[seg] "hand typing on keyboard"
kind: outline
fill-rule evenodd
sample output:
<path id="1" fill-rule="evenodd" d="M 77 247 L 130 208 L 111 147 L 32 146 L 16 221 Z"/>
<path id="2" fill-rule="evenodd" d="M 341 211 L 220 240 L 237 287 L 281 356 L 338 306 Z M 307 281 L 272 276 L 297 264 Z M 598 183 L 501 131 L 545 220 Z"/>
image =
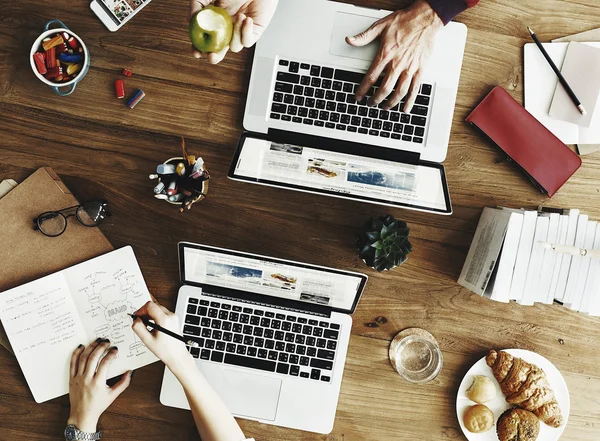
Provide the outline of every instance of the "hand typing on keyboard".
<path id="1" fill-rule="evenodd" d="M 247 48 L 253 46 L 260 37 L 269 24 L 275 12 L 279 0 L 190 0 L 190 17 L 203 8 L 211 4 L 225 8 L 234 21 L 233 37 L 230 45 L 218 53 L 211 53 L 207 54 L 208 61 L 212 64 L 216 64 L 222 61 L 228 51 L 239 52 L 245 47 Z M 202 54 L 192 47 L 192 52 L 196 58 L 202 58 Z"/>
<path id="2" fill-rule="evenodd" d="M 346 42 L 353 46 L 364 46 L 379 38 L 380 44 L 378 52 L 370 68 L 356 93 L 357 100 L 361 101 L 378 81 L 380 76 L 384 76 L 381 85 L 369 100 L 369 105 L 378 105 L 387 98 L 384 108 L 390 109 L 397 105 L 406 96 L 404 111 L 409 114 L 417 97 L 422 79 L 422 71 L 431 54 L 436 33 L 443 25 L 442 20 L 425 0 L 417 0 L 412 6 L 404 10 L 399 10 L 376 22 L 368 29 L 358 35 L 347 37 Z"/>

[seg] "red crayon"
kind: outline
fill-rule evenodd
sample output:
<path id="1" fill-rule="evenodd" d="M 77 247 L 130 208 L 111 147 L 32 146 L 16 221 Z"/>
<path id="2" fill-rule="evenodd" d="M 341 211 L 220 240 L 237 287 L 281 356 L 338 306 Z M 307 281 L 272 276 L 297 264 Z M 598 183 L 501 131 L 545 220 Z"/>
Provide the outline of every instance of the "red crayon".
<path id="1" fill-rule="evenodd" d="M 115 93 L 117 98 L 120 99 L 121 99 L 125 97 L 124 82 L 123 80 L 116 80 L 115 83 Z"/>

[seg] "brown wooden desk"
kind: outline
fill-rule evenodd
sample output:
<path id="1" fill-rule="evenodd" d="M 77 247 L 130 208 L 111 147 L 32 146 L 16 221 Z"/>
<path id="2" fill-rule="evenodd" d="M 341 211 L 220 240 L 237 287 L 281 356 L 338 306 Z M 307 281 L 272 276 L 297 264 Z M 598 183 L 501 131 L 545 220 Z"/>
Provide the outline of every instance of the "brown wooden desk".
<path id="1" fill-rule="evenodd" d="M 103 230 L 115 247 L 132 244 L 150 289 L 162 303 L 173 309 L 178 286 L 176 242 L 185 240 L 367 272 L 371 279 L 357 310 L 334 431 L 327 437 L 239 420 L 246 434 L 260 440 L 464 440 L 455 415 L 455 396 L 462 374 L 490 348 L 517 347 L 537 351 L 559 367 L 569 385 L 572 407 L 563 440 L 600 440 L 600 356 L 600 321 L 555 305 L 527 307 L 494 303 L 471 294 L 454 283 L 458 277 L 483 206 L 533 207 L 543 203 L 556 207 L 579 208 L 600 221 L 600 154 L 584 158 L 583 167 L 551 201 L 546 199 L 489 144 L 463 121 L 470 110 L 494 85 L 501 85 L 522 100 L 522 45 L 529 40 L 525 25 L 531 25 L 543 41 L 600 26 L 600 10 L 596 0 L 483 0 L 479 6 L 459 16 L 469 32 L 446 167 L 455 211 L 449 218 L 228 181 L 225 176 L 240 132 L 251 53 L 230 54 L 218 68 L 190 58 L 186 20 L 188 0 L 154 1 L 118 33 L 109 33 L 88 8 L 88 0 L 2 1 L 0 16 L 0 178 L 23 179 L 39 166 L 52 165 L 81 200 L 100 196 L 109 200 L 115 213 Z M 131 386 L 103 416 L 99 425 L 106 430 L 106 440 L 198 440 L 190 412 L 163 407 L 158 400 L 163 367 L 156 364 L 139 370 Z M 60 439 L 70 409 L 67 397 L 36 405 L 14 358 L 0 347 L 0 440 Z M 29 68 L 28 51 L 47 20 L 58 17 L 85 39 L 93 57 L 91 71 L 72 96 L 62 99 L 37 80 Z M 210 198 L 184 215 L 153 197 L 148 175 L 160 161 L 178 154 L 180 136 L 185 135 L 191 152 L 203 156 L 212 174 Z M 409 222 L 415 251 L 404 266 L 384 275 L 366 269 L 357 257 L 353 244 L 355 232 L 368 218 L 389 212 Z M 412 325 L 426 328 L 440 340 L 445 366 L 439 378 L 426 386 L 412 386 L 402 381 L 387 362 L 387 346 L 396 332 Z M 129 89 L 142 88 L 148 95 L 134 111 L 114 97 L 113 82 L 125 66 L 134 70 L 134 76 L 126 82 Z M 406 3 L 390 0 L 353 1 L 368 6 L 391 9 Z"/>

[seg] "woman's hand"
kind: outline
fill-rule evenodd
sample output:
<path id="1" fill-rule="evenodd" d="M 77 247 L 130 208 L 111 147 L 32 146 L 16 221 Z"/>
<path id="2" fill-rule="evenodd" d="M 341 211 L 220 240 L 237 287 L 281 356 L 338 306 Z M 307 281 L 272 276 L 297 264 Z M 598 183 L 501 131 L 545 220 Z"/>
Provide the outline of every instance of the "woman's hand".
<path id="1" fill-rule="evenodd" d="M 248 48 L 255 44 L 269 24 L 277 8 L 278 0 L 190 0 L 190 18 L 197 12 L 203 8 L 211 4 L 224 8 L 231 16 L 234 24 L 233 35 L 231 44 L 218 53 L 212 53 L 206 54 L 208 61 L 212 64 L 217 64 L 223 59 L 228 51 L 237 52 L 241 51 L 244 47 Z M 192 47 L 192 52 L 196 58 L 202 58 L 203 54 Z"/>
<path id="2" fill-rule="evenodd" d="M 97 423 L 100 416 L 129 385 L 131 381 L 132 371 L 126 372 L 115 386 L 110 387 L 106 385 L 107 376 L 110 365 L 117 355 L 118 348 L 110 346 L 109 340 L 98 339 L 87 347 L 80 345 L 73 353 L 70 365 L 70 373 L 69 396 L 71 407 L 71 412 L 67 424 L 73 424 L 80 430 L 86 432 L 96 432 Z"/>
<path id="3" fill-rule="evenodd" d="M 132 326 L 134 331 L 145 345 L 174 372 L 174 369 L 192 360 L 184 343 L 173 338 L 159 331 L 149 331 L 140 318 L 136 318 Z M 149 318 L 162 327 L 179 334 L 181 332 L 180 328 L 179 321 L 176 315 L 165 308 L 153 302 L 148 302 L 133 314 L 137 316 Z"/>
<path id="4" fill-rule="evenodd" d="M 364 46 L 379 38 L 380 44 L 378 52 L 363 81 L 357 90 L 356 97 L 359 102 L 367 95 L 369 90 L 378 80 L 380 76 L 384 76 L 381 85 L 370 99 L 368 104 L 374 106 L 379 104 L 387 98 L 384 108 L 389 109 L 397 105 L 406 96 L 403 112 L 410 112 L 417 96 L 422 79 L 422 72 L 431 54 L 437 31 L 443 27 L 443 22 L 427 2 L 423 0 L 417 0 L 412 6 L 404 10 L 397 11 L 376 22 L 367 30 L 353 37 L 346 37 L 347 44 L 358 47 Z"/>

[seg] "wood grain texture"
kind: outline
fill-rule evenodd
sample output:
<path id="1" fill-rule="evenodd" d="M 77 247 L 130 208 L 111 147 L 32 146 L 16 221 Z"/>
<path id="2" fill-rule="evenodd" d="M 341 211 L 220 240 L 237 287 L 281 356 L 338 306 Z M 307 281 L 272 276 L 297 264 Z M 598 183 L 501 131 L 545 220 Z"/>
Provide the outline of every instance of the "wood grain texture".
<path id="1" fill-rule="evenodd" d="M 252 52 L 232 53 L 218 66 L 210 66 L 190 57 L 186 20 L 187 0 L 154 1 L 118 33 L 109 33 L 87 7 L 87 1 L 45 0 L 3 3 L 0 24 L 0 178 L 22 180 L 38 167 L 53 166 L 80 200 L 102 196 L 110 201 L 115 215 L 101 228 L 115 247 L 132 244 L 151 292 L 170 309 L 174 307 L 178 286 L 177 241 L 186 240 L 365 272 L 371 279 L 356 312 L 335 427 L 330 435 L 322 436 L 239 420 L 246 434 L 260 440 L 288 441 L 421 440 L 464 440 L 454 412 L 455 397 L 462 375 L 490 348 L 516 347 L 535 351 L 550 359 L 562 372 L 569 386 L 572 409 L 562 440 L 590 441 L 600 439 L 600 374 L 597 351 L 600 346 L 600 321 L 555 305 L 518 306 L 493 303 L 469 293 L 456 284 L 483 206 L 535 207 L 539 204 L 580 209 L 600 221 L 600 154 L 585 156 L 582 167 L 551 201 L 540 194 L 498 151 L 463 121 L 470 111 L 493 86 L 502 85 L 518 100 L 522 100 L 522 45 L 529 41 L 525 25 L 531 26 L 543 40 L 592 29 L 600 24 L 600 10 L 596 0 L 485 0 L 458 18 L 470 27 L 446 166 L 455 212 L 450 218 L 239 183 L 225 179 L 240 131 Z M 198 440 L 190 412 L 163 407 L 158 400 L 163 368 L 157 364 L 139 370 L 131 386 L 100 419 L 108 440 Z M 67 396 L 39 406 L 34 402 L 14 357 L 0 348 L 0 440 L 59 440 L 70 408 Z M 93 57 L 90 72 L 71 97 L 59 98 L 31 74 L 27 53 L 46 20 L 59 17 L 85 40 Z M 146 176 L 163 160 L 178 154 L 180 136 L 185 135 L 190 152 L 203 157 L 212 175 L 210 197 L 184 215 L 152 196 L 152 184 Z M 355 233 L 369 217 L 389 213 L 409 222 L 414 252 L 404 266 L 383 275 L 366 269 L 354 251 Z M 426 328 L 438 338 L 445 363 L 439 378 L 427 385 L 415 386 L 404 383 L 387 362 L 388 343 L 399 330 L 414 326 Z M 134 76 L 126 81 L 128 89 L 142 88 L 147 96 L 133 112 L 113 97 L 113 83 L 124 66 L 134 70 Z M 391 9 L 410 3 L 390 0 L 346 0 L 371 7 Z"/>

